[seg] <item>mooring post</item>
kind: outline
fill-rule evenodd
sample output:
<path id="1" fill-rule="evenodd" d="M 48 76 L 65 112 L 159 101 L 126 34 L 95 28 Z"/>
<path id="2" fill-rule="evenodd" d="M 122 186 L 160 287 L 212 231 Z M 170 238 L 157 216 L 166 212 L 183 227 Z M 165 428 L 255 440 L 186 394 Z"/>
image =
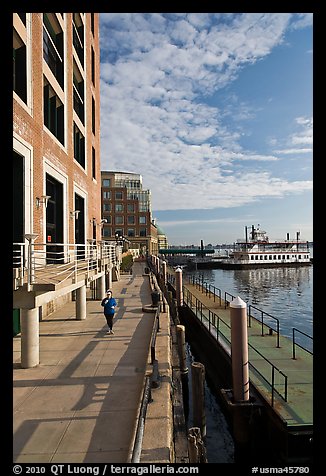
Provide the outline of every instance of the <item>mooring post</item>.
<path id="1" fill-rule="evenodd" d="M 247 319 L 246 304 L 239 296 L 230 303 L 231 331 L 231 350 L 232 366 L 233 388 L 233 394 L 235 402 L 249 401 L 249 371 L 248 348 Z"/>
<path id="2" fill-rule="evenodd" d="M 205 402 L 205 368 L 203 364 L 199 362 L 194 362 L 191 364 L 192 380 L 193 409 L 193 418 L 194 426 L 200 428 L 202 438 L 206 438 L 206 425 Z"/>
<path id="3" fill-rule="evenodd" d="M 186 359 L 186 353 L 185 332 L 185 326 L 180 324 L 176 326 L 177 328 L 177 340 L 179 355 L 180 365 L 180 369 L 182 373 L 187 373 L 188 371 Z"/>
<path id="4" fill-rule="evenodd" d="M 176 295 L 177 303 L 179 307 L 183 305 L 183 294 L 182 287 L 183 289 L 182 278 L 182 270 L 181 268 L 177 268 L 175 272 L 176 282 Z"/>
<path id="5" fill-rule="evenodd" d="M 167 283 L 167 266 L 166 261 L 163 260 L 162 263 L 162 268 L 163 280 L 165 287 Z"/>

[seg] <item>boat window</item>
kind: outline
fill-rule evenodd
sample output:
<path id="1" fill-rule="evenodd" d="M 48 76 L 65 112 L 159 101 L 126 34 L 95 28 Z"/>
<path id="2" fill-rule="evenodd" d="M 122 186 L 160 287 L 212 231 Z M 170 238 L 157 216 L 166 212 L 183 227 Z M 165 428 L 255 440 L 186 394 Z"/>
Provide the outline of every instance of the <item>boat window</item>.
<path id="1" fill-rule="evenodd" d="M 272 260 L 273 257 L 271 256 L 273 255 L 269 255 L 269 260 Z"/>
<path id="2" fill-rule="evenodd" d="M 278 255 L 278 259 L 281 259 L 281 255 Z"/>
<path id="3" fill-rule="evenodd" d="M 258 255 L 255 255 L 255 260 L 258 260 Z"/>
<path id="4" fill-rule="evenodd" d="M 291 258 L 289 257 L 291 256 L 287 255 L 287 259 Z"/>
<path id="5" fill-rule="evenodd" d="M 285 255 L 282 255 L 282 259 L 284 260 L 285 259 Z"/>
<path id="6" fill-rule="evenodd" d="M 262 254 L 260 257 L 260 260 L 264 259 L 263 258 Z"/>
<path id="7" fill-rule="evenodd" d="M 274 261 L 276 259 L 276 255 L 274 255 L 273 257 Z"/>
<path id="8" fill-rule="evenodd" d="M 298 255 L 298 258 L 301 259 L 301 255 Z"/>
<path id="9" fill-rule="evenodd" d="M 264 259 L 267 260 L 267 255 L 266 256 L 265 254 Z"/>

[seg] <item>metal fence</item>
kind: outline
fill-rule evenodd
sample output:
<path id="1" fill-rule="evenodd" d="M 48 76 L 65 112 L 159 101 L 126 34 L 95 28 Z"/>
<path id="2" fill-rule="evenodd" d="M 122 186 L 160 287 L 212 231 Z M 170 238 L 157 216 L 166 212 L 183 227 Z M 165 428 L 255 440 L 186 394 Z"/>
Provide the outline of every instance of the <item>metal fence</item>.
<path id="1" fill-rule="evenodd" d="M 184 288 L 184 302 L 192 311 L 198 319 L 225 350 L 230 356 L 231 352 L 231 328 L 230 324 L 224 321 L 219 315 L 208 308 L 193 294 L 186 288 Z M 262 371 L 258 369 L 257 364 L 253 364 L 249 357 L 249 365 L 251 369 L 259 379 L 267 384 L 271 390 L 271 405 L 274 406 L 274 394 L 277 393 L 283 400 L 287 401 L 288 385 L 288 376 L 279 369 L 268 359 L 252 345 L 248 343 L 249 352 L 251 355 L 251 359 L 261 363 L 265 369 Z"/>
<path id="2" fill-rule="evenodd" d="M 89 276 L 92 271 L 94 274 L 101 271 L 104 262 L 110 265 L 118 265 L 121 261 L 121 256 L 122 252 L 121 247 L 114 242 L 89 240 L 86 244 L 54 243 L 35 243 L 31 240 L 27 243 L 13 243 L 13 252 L 14 290 L 24 285 L 56 283 L 64 281 L 70 278 L 76 279 L 81 274 Z"/>

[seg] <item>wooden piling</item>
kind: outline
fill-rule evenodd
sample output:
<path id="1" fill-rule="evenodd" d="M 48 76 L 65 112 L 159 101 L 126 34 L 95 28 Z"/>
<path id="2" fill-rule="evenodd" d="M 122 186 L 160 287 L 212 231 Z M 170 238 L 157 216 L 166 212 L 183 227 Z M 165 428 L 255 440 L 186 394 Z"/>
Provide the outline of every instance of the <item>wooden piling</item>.
<path id="1" fill-rule="evenodd" d="M 205 368 L 203 364 L 198 362 L 194 362 L 191 364 L 192 378 L 192 386 L 193 408 L 193 417 L 194 425 L 200 429 L 202 437 L 205 438 L 206 436 L 206 425 L 205 402 Z"/>

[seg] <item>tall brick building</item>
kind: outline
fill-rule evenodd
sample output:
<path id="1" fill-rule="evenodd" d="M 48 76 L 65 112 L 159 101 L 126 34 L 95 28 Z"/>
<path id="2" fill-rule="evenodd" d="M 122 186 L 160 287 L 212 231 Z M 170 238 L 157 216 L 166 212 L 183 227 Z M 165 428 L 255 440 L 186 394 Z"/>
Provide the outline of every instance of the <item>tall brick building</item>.
<path id="1" fill-rule="evenodd" d="M 13 188 L 14 220 L 13 243 L 23 243 L 28 232 L 37 234 L 36 243 L 85 243 L 89 240 L 101 239 L 101 186 L 100 159 L 100 104 L 99 81 L 100 54 L 99 49 L 99 14 L 93 13 L 13 13 L 13 20 Z"/>
<path id="2" fill-rule="evenodd" d="M 158 246 L 157 229 L 152 219 L 151 198 L 150 190 L 143 189 L 141 175 L 133 173 L 106 171 L 101 171 L 102 183 L 102 216 L 105 221 L 103 227 L 102 236 L 104 240 L 115 240 L 117 236 L 127 238 L 130 248 L 137 248 L 143 254 L 158 254 Z"/>

